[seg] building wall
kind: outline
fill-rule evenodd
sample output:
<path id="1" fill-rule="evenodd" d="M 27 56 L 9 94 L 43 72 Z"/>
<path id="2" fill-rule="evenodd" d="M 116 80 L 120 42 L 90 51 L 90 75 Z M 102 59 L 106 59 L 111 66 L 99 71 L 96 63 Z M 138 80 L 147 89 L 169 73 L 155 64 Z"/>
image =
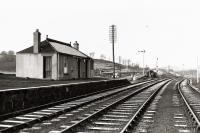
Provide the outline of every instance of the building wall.
<path id="1" fill-rule="evenodd" d="M 88 60 L 87 64 L 88 62 L 88 71 L 87 69 L 88 73 L 88 77 L 90 78 L 94 76 L 93 72 L 94 74 L 93 70 L 94 72 L 94 66 L 93 68 L 94 64 L 94 62 L 91 58 L 90 60 Z"/>
<path id="2" fill-rule="evenodd" d="M 43 78 L 43 61 L 41 55 L 42 54 L 16 54 L 16 76 L 18 77 L 22 77 L 26 78 L 24 77 L 35 78 L 41 78 L 39 79 Z"/>
<path id="3" fill-rule="evenodd" d="M 80 78 L 85 78 L 85 63 L 83 59 L 80 59 Z"/>
<path id="4" fill-rule="evenodd" d="M 60 79 L 64 79 L 64 56 L 63 56 L 59 54 L 58 58 L 59 62 L 58 60 L 59 64 L 59 69 L 58 72 L 59 70 L 58 78 Z"/>
<path id="5" fill-rule="evenodd" d="M 52 79 L 77 79 L 78 77 L 78 58 L 73 56 L 60 54 L 54 53 L 47 54 L 43 53 L 35 54 L 26 54 L 18 53 L 16 56 L 16 76 L 26 78 L 26 77 L 33 78 L 43 79 L 43 57 L 46 56 L 51 56 L 52 58 Z M 92 77 L 92 65 L 93 61 L 92 60 L 84 61 L 86 59 L 80 58 L 79 57 L 80 63 L 80 78 L 86 78 L 86 62 L 88 67 L 87 72 L 87 77 L 90 78 Z M 67 58 L 67 73 L 64 73 L 64 59 Z"/>
<path id="6" fill-rule="evenodd" d="M 76 78 L 74 79 L 78 78 L 78 66 L 77 59 L 72 56 L 69 58 L 69 64 L 68 65 L 71 78 Z"/>
<path id="7" fill-rule="evenodd" d="M 19 53 L 21 54 L 17 53 L 16 56 L 16 75 L 17 77 L 21 77 L 26 78 L 24 77 L 34 78 L 43 79 L 43 56 L 51 56 L 52 58 L 52 79 L 57 79 L 57 55 L 56 53 L 52 54 L 40 54 L 42 53 L 37 54 Z"/>
<path id="8" fill-rule="evenodd" d="M 59 79 L 77 79 L 78 77 L 78 58 L 73 56 L 60 54 L 59 57 Z M 80 62 L 80 78 L 86 78 L 86 63 L 84 58 L 79 58 Z M 87 64 L 88 66 L 87 73 L 87 77 L 90 78 L 91 76 L 91 60 L 88 60 Z M 65 61 L 64 61 L 67 57 L 67 73 L 64 73 L 64 71 Z"/>
<path id="9" fill-rule="evenodd" d="M 59 54 L 59 79 L 74 79 L 78 78 L 78 69 L 77 58 L 76 58 L 72 56 L 67 55 Z M 65 59 L 67 63 L 66 64 L 67 73 L 64 73 L 64 71 L 65 67 L 64 69 L 65 63 L 64 65 L 65 61 L 64 61 Z"/>
<path id="10" fill-rule="evenodd" d="M 42 56 L 52 56 L 52 79 L 53 79 L 57 80 L 58 78 L 58 67 L 57 63 L 58 65 L 57 59 L 58 61 L 57 55 L 58 57 L 57 53 L 53 53 L 55 54 L 42 54 Z"/>

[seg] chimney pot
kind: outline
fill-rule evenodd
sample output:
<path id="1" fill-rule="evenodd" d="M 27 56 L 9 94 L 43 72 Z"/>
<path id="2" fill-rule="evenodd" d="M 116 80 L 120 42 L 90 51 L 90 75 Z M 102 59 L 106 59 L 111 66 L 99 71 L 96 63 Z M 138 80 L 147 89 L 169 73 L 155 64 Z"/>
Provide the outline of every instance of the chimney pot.
<path id="1" fill-rule="evenodd" d="M 79 50 L 79 45 L 77 41 L 75 41 L 75 43 L 73 45 L 75 49 Z"/>

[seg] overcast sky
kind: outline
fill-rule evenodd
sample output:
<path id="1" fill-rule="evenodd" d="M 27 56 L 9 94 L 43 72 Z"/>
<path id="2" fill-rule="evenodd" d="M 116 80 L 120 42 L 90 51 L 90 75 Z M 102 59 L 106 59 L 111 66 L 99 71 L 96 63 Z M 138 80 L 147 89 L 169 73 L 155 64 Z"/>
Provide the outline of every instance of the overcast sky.
<path id="1" fill-rule="evenodd" d="M 112 46 L 109 41 L 109 25 L 113 24 L 117 25 L 117 42 L 115 46 L 116 54 L 116 61 L 118 61 L 118 55 L 122 56 L 122 59 L 130 59 L 134 63 L 138 63 L 142 66 L 142 54 L 137 51 L 146 49 L 145 58 L 145 63 L 151 67 L 155 67 L 156 62 L 156 58 L 158 58 L 159 66 L 169 66 L 180 69 L 195 68 L 198 55 L 200 60 L 200 0 L 5 0 L 0 2 L 0 51 L 7 50 L 19 51 L 33 45 L 33 32 L 38 28 L 42 34 L 42 39 L 45 39 L 47 33 L 50 38 L 66 42 L 70 42 L 78 41 L 80 45 L 80 50 L 85 53 L 95 52 L 95 58 L 99 58 L 100 54 L 104 54 L 108 58 L 112 59 Z"/>

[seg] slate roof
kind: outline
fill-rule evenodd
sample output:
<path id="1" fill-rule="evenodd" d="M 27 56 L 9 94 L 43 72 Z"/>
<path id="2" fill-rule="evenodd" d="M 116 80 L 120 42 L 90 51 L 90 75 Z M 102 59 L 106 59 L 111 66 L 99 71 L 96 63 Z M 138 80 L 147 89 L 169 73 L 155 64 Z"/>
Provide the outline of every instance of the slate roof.
<path id="1" fill-rule="evenodd" d="M 90 57 L 78 50 L 71 46 L 71 44 L 66 43 L 52 39 L 48 38 L 47 39 L 43 41 L 39 44 L 40 48 L 40 53 L 48 53 L 57 52 L 59 53 L 71 55 L 85 58 L 90 58 Z M 33 53 L 33 46 L 30 47 L 16 53 Z"/>

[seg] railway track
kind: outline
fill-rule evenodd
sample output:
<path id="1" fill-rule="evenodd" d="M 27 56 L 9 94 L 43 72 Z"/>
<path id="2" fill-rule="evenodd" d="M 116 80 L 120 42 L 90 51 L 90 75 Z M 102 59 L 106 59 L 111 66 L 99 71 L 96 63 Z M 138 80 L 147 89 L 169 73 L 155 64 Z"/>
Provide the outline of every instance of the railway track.
<path id="1" fill-rule="evenodd" d="M 156 95 L 159 91 L 168 81 L 164 81 L 153 86 L 147 88 L 149 89 L 143 88 L 137 91 L 133 92 L 126 96 L 118 98 L 115 102 L 106 104 L 102 107 L 99 107 L 96 112 L 93 112 L 89 115 L 83 119 L 69 126 L 65 129 L 59 131 L 57 131 L 62 133 L 79 132 L 119 132 L 121 133 L 128 132 L 129 128 L 133 126 L 132 124 L 133 124 L 137 117 L 139 117 L 140 113 L 142 113 L 145 108 L 151 101 Z"/>
<path id="2" fill-rule="evenodd" d="M 181 87 L 185 86 L 183 85 L 179 85 L 183 83 L 181 82 L 177 82 L 177 83 L 172 89 L 172 87 L 174 83 L 170 82 L 167 85 L 161 89 L 155 97 L 145 110 L 138 116 L 135 113 L 135 116 L 130 119 L 130 120 L 121 132 L 122 133 L 126 133 L 130 132 L 139 133 L 143 132 L 158 133 L 162 132 L 163 133 L 194 133 L 198 132 L 199 128 L 198 119 L 195 115 L 195 112 L 187 101 L 181 90 Z M 192 98 L 193 95 L 188 96 Z M 188 94 L 188 91 L 184 93 Z M 191 99 L 192 102 L 195 99 Z M 169 118 L 164 118 L 167 116 Z M 199 104 L 199 108 L 200 110 L 200 106 Z M 186 113 L 188 112 L 189 114 Z"/>
<path id="3" fill-rule="evenodd" d="M 60 116 L 62 114 L 66 114 L 64 113 L 69 112 L 77 109 L 81 107 L 89 105 L 96 101 L 100 101 L 107 98 L 109 99 L 108 97 L 116 95 L 115 97 L 119 95 L 119 93 L 128 93 L 128 91 L 134 88 L 136 89 L 145 85 L 150 86 L 157 83 L 156 82 L 155 80 L 152 84 L 152 81 L 148 81 L 146 82 L 140 83 L 124 87 L 116 89 L 114 89 L 110 91 L 103 92 L 98 94 L 92 95 L 90 97 L 86 97 L 69 102 L 61 104 L 51 107 L 37 111 L 32 112 L 21 115 L 8 119 L 6 119 L 0 122 L 0 132 L 11 132 L 16 131 L 23 128 L 28 127 L 29 127 L 34 124 L 37 123 L 56 117 Z"/>
<path id="4" fill-rule="evenodd" d="M 34 126 L 30 128 L 26 128 L 20 131 L 21 132 L 47 132 L 51 133 L 70 132 L 79 132 L 80 127 L 84 127 L 81 125 L 90 124 L 91 124 L 90 121 L 100 117 L 105 113 L 109 113 L 110 109 L 116 108 L 113 115 L 112 113 L 112 115 L 107 114 L 108 116 L 104 117 L 103 121 L 112 121 L 104 123 L 105 125 L 109 125 L 112 127 L 110 128 L 98 128 L 100 129 L 94 127 L 93 129 L 83 129 L 86 130 L 93 130 L 98 132 L 101 131 L 105 131 L 118 132 L 118 130 L 111 130 L 113 126 L 117 126 L 117 129 L 119 128 L 119 125 L 113 125 L 112 124 L 112 122 L 116 121 L 116 120 L 123 124 L 121 125 L 121 129 L 124 127 L 129 120 L 129 116 L 130 117 L 134 111 L 139 110 L 138 115 L 157 93 L 162 86 L 168 82 L 169 81 L 163 81 L 163 82 L 151 84 L 146 86 L 140 87 L 137 89 L 132 89 L 128 91 L 125 93 L 110 97 L 107 99 L 103 99 L 95 103 L 96 102 L 94 102 L 76 110 L 71 111 L 59 116 L 55 119 L 49 120 L 42 123 L 35 124 Z M 96 121 L 98 122 L 92 124 L 103 125 L 103 123 L 104 122 L 100 122 Z M 111 117 L 116 115 L 117 119 L 111 118 L 108 119 L 109 116 Z M 128 116 L 122 116 L 122 114 L 129 115 L 127 119 L 126 117 Z M 132 104 L 133 101 L 134 103 L 133 107 Z M 133 100 L 131 102 L 129 100 Z M 127 111 L 129 110 L 130 112 Z M 126 111 L 128 112 L 123 112 Z"/>
<path id="5" fill-rule="evenodd" d="M 196 132 L 200 133 L 200 93 L 198 89 L 193 87 L 189 82 L 189 80 L 184 80 L 178 84 L 178 90 L 181 96 L 184 101 L 185 105 L 187 106 L 187 110 L 193 120 L 194 123 L 196 127 Z"/>
<path id="6" fill-rule="evenodd" d="M 160 104 L 160 99 L 168 97 L 168 101 L 171 97 L 172 102 L 168 102 L 170 109 L 171 113 L 165 113 L 170 114 L 170 118 L 168 120 L 170 125 L 165 125 L 170 127 L 175 128 L 169 131 L 182 132 L 191 132 L 200 132 L 200 121 L 200 95 L 199 89 L 193 88 L 187 79 L 177 83 L 177 86 L 172 87 L 176 81 L 171 82 L 171 80 L 162 80 L 164 81 L 143 84 L 120 88 L 118 90 L 112 90 L 112 92 L 100 94 L 95 95 L 95 97 L 88 97 L 84 99 L 72 101 L 65 105 L 65 107 L 76 107 L 70 110 L 65 111 L 61 114 L 57 116 L 47 120 L 38 122 L 32 126 L 27 127 L 15 132 L 27 133 L 28 132 L 36 133 L 40 132 L 59 133 L 68 133 L 77 132 L 81 133 L 90 132 L 118 132 L 122 133 L 133 132 L 158 132 L 155 127 L 156 121 L 161 122 L 157 120 L 160 113 L 162 114 L 163 107 L 160 105 L 163 101 Z M 50 109 L 46 109 L 42 112 L 49 112 Z M 166 87 L 168 88 L 166 92 L 163 93 Z M 170 92 L 170 97 L 165 95 Z M 57 107 L 52 107 L 51 111 L 56 108 Z M 79 104 L 84 104 L 80 106 L 76 106 Z M 163 132 L 168 133 L 166 130 Z M 162 119 L 164 117 L 159 117 Z M 189 114 L 185 113 L 188 112 Z M 147 125 L 150 124 L 151 126 Z"/>

